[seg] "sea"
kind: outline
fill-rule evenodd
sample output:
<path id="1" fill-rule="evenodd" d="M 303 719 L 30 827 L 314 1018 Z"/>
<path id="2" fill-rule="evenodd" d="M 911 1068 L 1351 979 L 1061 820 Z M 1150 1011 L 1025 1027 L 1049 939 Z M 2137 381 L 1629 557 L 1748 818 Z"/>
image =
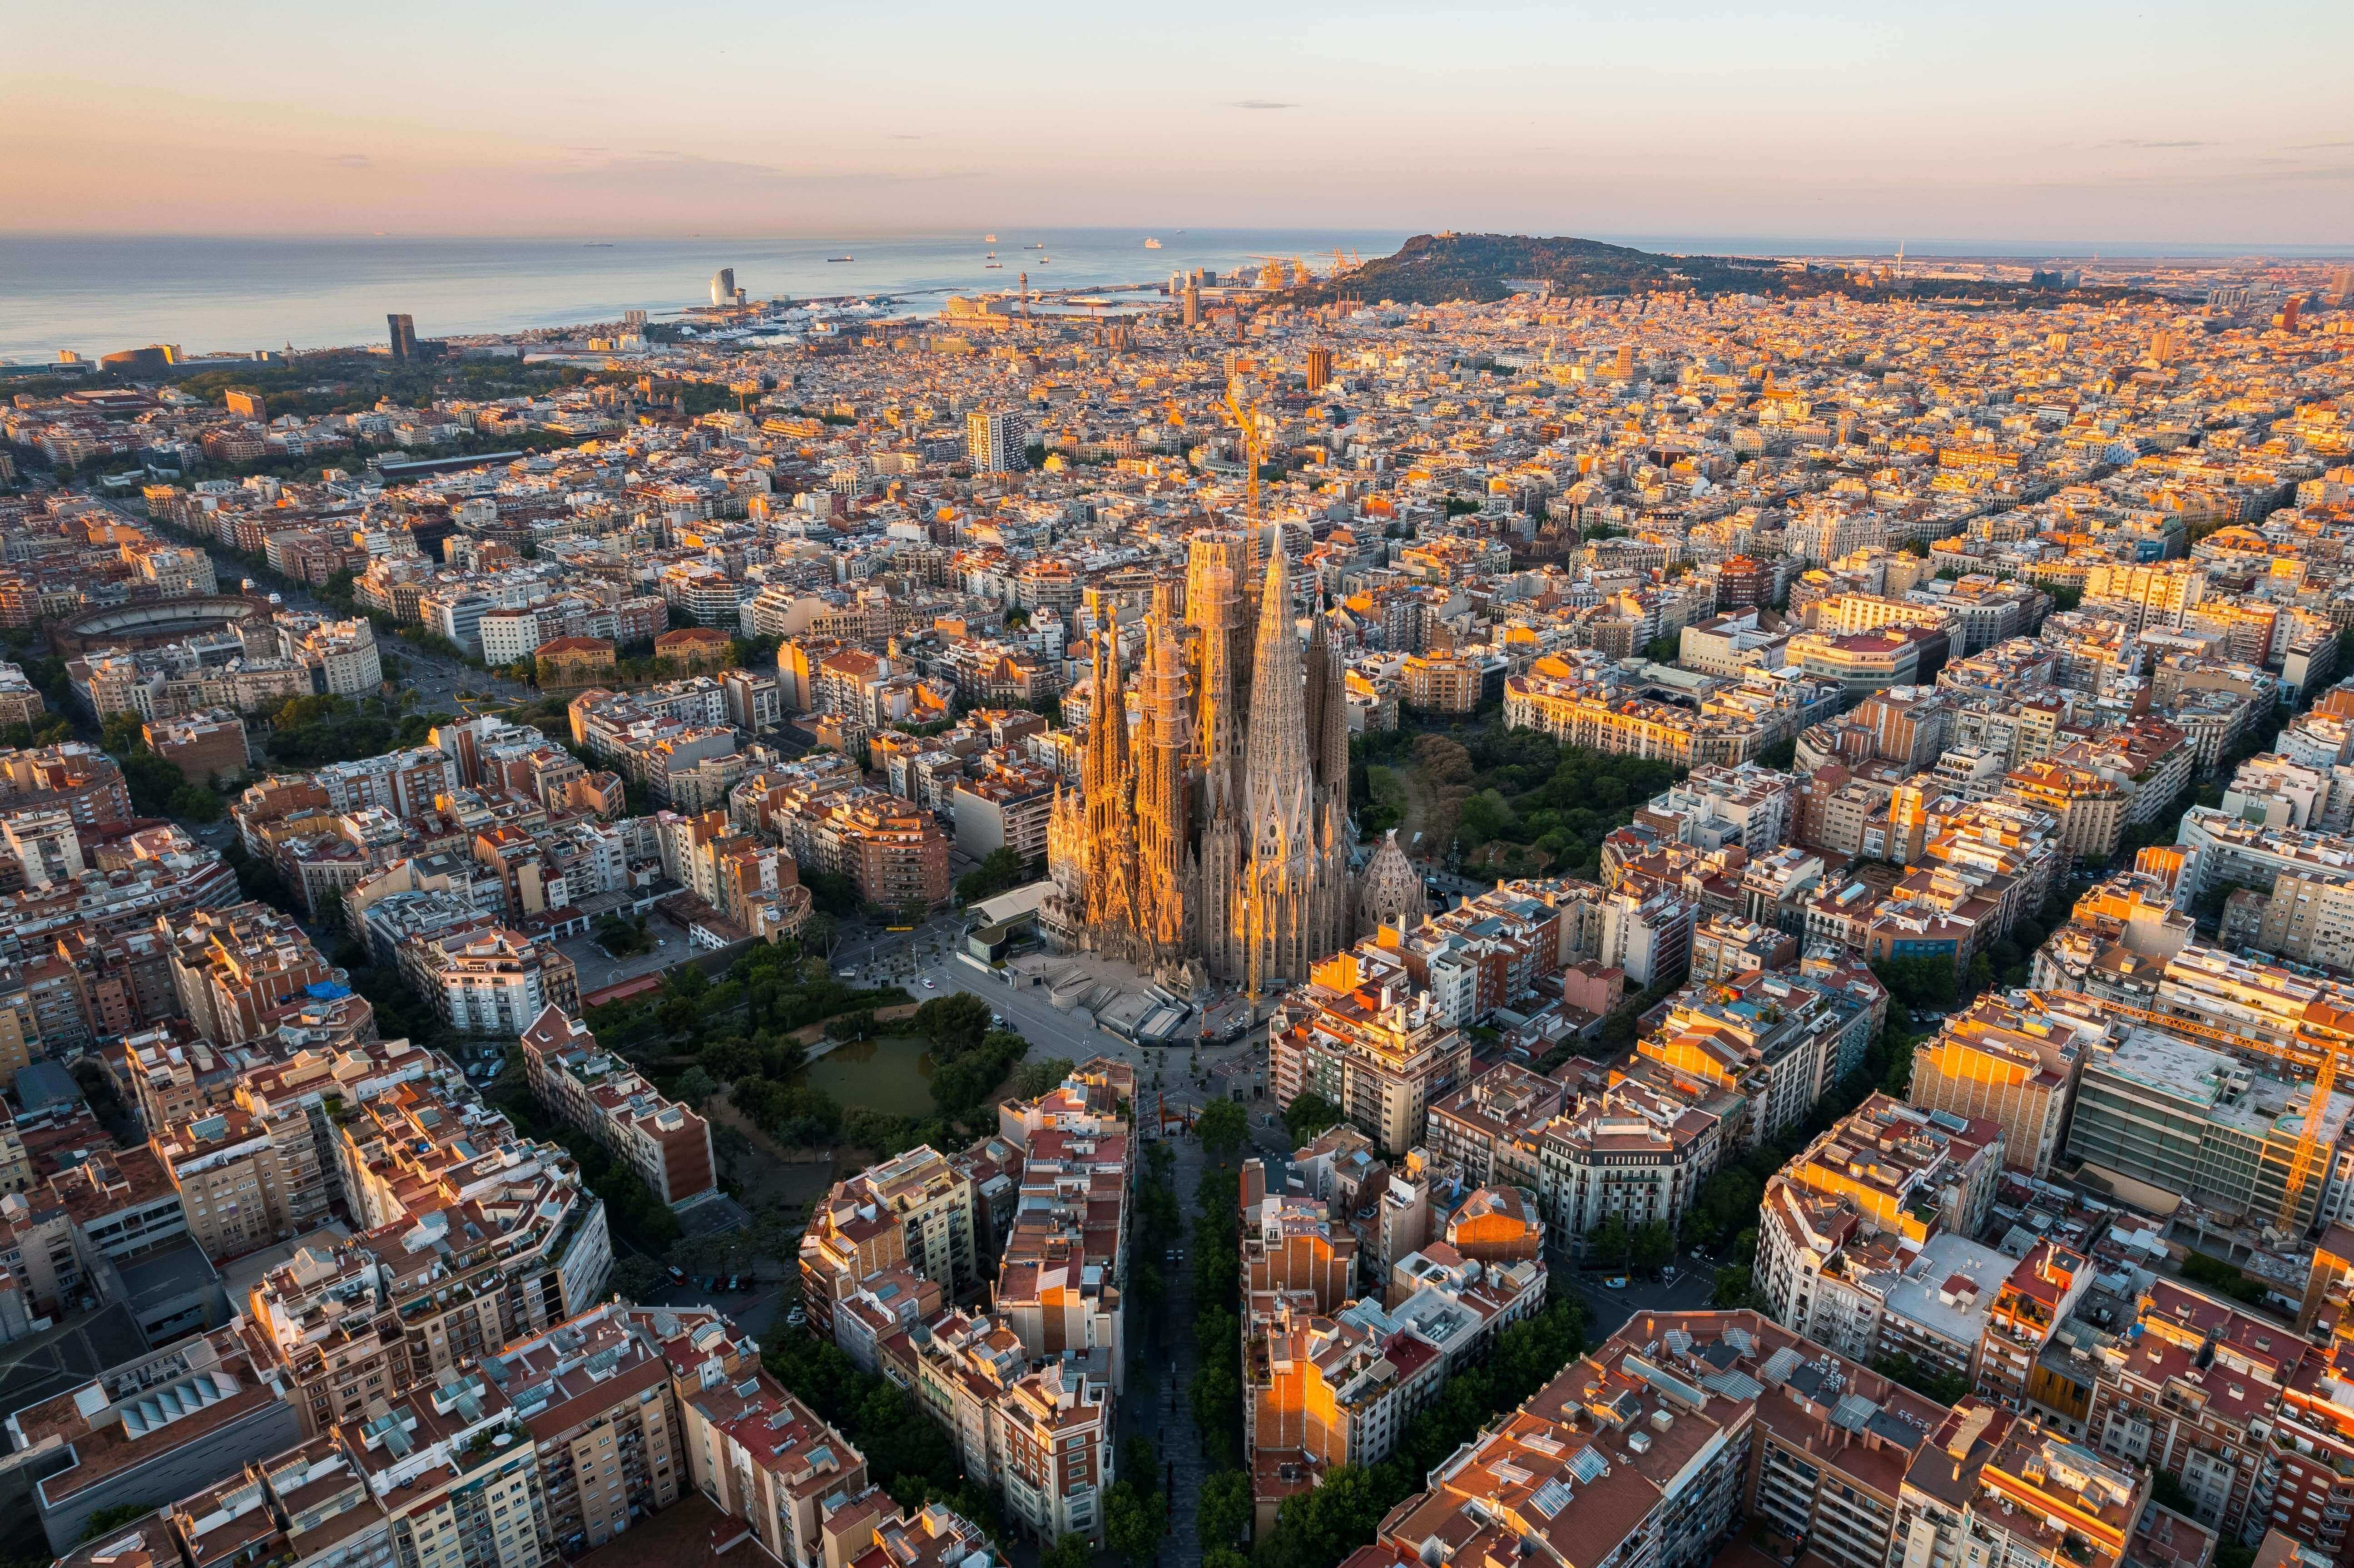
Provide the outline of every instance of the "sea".
<path id="1" fill-rule="evenodd" d="M 1405 234 L 1319 230 L 1134 230 L 1007 228 L 957 233 L 593 240 L 376 237 L 313 238 L 149 238 L 0 235 L 0 360 L 52 361 L 60 348 L 94 355 L 157 342 L 177 344 L 190 356 L 287 346 L 305 350 L 385 344 L 387 313 L 409 313 L 420 338 L 619 321 L 626 309 L 643 309 L 657 323 L 709 302 L 713 274 L 727 267 L 752 299 L 885 295 L 928 314 L 949 292 L 1015 288 L 1026 270 L 1034 290 L 1161 281 L 1196 266 L 1225 273 L 1268 255 L 1329 268 L 1334 250 L 1368 259 L 1394 251 Z"/>
<path id="2" fill-rule="evenodd" d="M 1198 266 L 1223 273 L 1271 256 L 1328 267 L 1335 252 L 1369 259 L 1395 250 L 1404 231 L 1277 229 L 999 228 L 991 243 L 985 231 L 801 237 L 695 235 L 663 238 L 204 238 L 0 235 L 0 361 L 50 362 L 62 348 L 90 356 L 156 342 L 178 344 L 190 356 L 289 346 L 306 349 L 384 344 L 387 313 L 409 313 L 420 337 L 440 337 L 619 320 L 625 309 L 643 309 L 657 322 L 708 302 L 713 272 L 727 267 L 754 299 L 885 295 L 926 313 L 949 292 L 1013 287 L 1027 270 L 1034 290 L 1155 282 Z M 1910 238 L 1907 255 L 2035 260 L 2303 258 L 2346 254 L 2343 248 Z M 1596 234 L 1596 238 L 1659 252 L 1850 257 L 1893 254 L 1896 238 Z"/>

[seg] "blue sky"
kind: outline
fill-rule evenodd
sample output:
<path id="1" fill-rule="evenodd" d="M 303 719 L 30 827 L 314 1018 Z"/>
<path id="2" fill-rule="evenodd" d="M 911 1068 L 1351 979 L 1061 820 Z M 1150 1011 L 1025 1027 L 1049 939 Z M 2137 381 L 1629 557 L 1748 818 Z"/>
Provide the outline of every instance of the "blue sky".
<path id="1" fill-rule="evenodd" d="M 1332 226 L 1631 234 L 1869 235 L 2354 244 L 2354 5 L 1981 4 L 1419 7 L 1388 4 L 1074 6 L 416 4 L 348 10 L 305 3 L 134 4 L 18 11 L 0 73 L 0 228 L 57 231 L 543 234 L 827 231 L 1029 224 Z"/>

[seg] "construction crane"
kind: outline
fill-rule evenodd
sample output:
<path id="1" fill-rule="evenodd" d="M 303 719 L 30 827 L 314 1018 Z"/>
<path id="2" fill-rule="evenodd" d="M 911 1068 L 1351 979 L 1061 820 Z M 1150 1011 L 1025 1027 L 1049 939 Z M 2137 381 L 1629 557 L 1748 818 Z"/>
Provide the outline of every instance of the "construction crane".
<path id="1" fill-rule="evenodd" d="M 1261 270 L 1258 286 L 1262 288 L 1281 288 L 1288 282 L 1302 286 L 1310 281 L 1308 270 L 1299 257 L 1287 257 L 1249 253 L 1249 259 L 1262 262 L 1274 269 L 1274 283 L 1268 284 L 1265 267 Z"/>
<path id="2" fill-rule="evenodd" d="M 1259 410 L 1256 398 L 1246 402 L 1242 399 L 1240 376 L 1229 380 L 1225 403 L 1228 411 L 1242 435 L 1246 450 L 1247 517 L 1255 528 L 1260 517 L 1259 486 L 1264 448 L 1263 437 L 1259 426 Z"/>
<path id="3" fill-rule="evenodd" d="M 2276 1213 L 2276 1227 L 2285 1234 L 2296 1232 L 2299 1201 L 2322 1163 L 2321 1133 L 2338 1071 L 2339 1049 L 2334 1043 L 2300 1036 L 2294 1047 L 2170 1014 L 2163 1013 L 2078 991 L 2055 991 L 2043 993 L 2051 1000 L 2088 1004 L 2100 1016 L 2120 1016 L 2170 1033 L 2205 1041 L 2229 1053 L 2259 1054 L 2287 1066 L 2311 1069 L 2314 1076 Z"/>

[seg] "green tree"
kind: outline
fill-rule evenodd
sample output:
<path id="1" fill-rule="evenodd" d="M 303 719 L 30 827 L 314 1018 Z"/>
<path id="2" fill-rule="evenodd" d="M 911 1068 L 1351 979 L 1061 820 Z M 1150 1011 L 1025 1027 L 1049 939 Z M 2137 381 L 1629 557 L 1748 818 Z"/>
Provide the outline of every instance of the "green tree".
<path id="1" fill-rule="evenodd" d="M 960 991 L 955 994 L 929 999 L 919 1007 L 913 1019 L 915 1031 L 934 1046 L 936 1062 L 942 1055 L 952 1057 L 981 1045 L 991 1026 L 991 1011 L 986 1001 Z"/>
<path id="2" fill-rule="evenodd" d="M 1155 1559 L 1165 1527 L 1167 1509 L 1165 1499 L 1144 1490 L 1129 1479 L 1117 1480 L 1105 1495 L 1106 1543 L 1126 1559 L 1132 1568 L 1142 1568 Z"/>
<path id="3" fill-rule="evenodd" d="M 1039 1568 L 1091 1568 L 1095 1548 L 1086 1536 L 1074 1534 L 1061 1536 L 1051 1547 L 1042 1550 L 1039 1555 Z"/>
<path id="4" fill-rule="evenodd" d="M 1224 1165 L 1245 1145 L 1248 1136 L 1248 1115 L 1242 1105 L 1226 1097 L 1211 1101 L 1196 1118 L 1195 1130 L 1204 1150 Z"/>
<path id="5" fill-rule="evenodd" d="M 1287 1130 L 1295 1146 L 1302 1146 L 1312 1141 L 1322 1132 L 1344 1119 L 1341 1109 L 1318 1094 L 1310 1092 L 1299 1095 L 1282 1113 Z"/>
<path id="6" fill-rule="evenodd" d="M 662 1266 L 652 1259 L 633 1254 L 617 1258 L 610 1277 L 611 1287 L 628 1301 L 642 1303 L 661 1287 L 666 1277 Z"/>
<path id="7" fill-rule="evenodd" d="M 127 1502 L 97 1510 L 89 1519 L 80 1536 L 82 1542 L 97 1541 L 123 1526 L 144 1519 L 157 1511 L 159 1506 L 151 1502 Z"/>
<path id="8" fill-rule="evenodd" d="M 1199 1544 L 1205 1552 L 1217 1548 L 1237 1546 L 1246 1539 L 1253 1519 L 1254 1510 L 1249 1474 L 1237 1468 L 1214 1472 L 1202 1482 L 1196 1507 L 1196 1527 Z"/>
<path id="9" fill-rule="evenodd" d="M 958 880 L 955 890 L 959 902 L 970 904 L 1019 885 L 1026 874 L 1026 864 L 1017 852 L 1010 848 L 1000 848 L 984 857 L 973 871 Z"/>
<path id="10" fill-rule="evenodd" d="M 1612 1213 L 1586 1236 L 1588 1257 L 1606 1267 L 1622 1267 L 1627 1266 L 1632 1248 L 1631 1234 L 1622 1216 Z"/>
<path id="11" fill-rule="evenodd" d="M 698 1107 L 706 1103 L 720 1086 L 712 1075 L 699 1065 L 687 1068 L 675 1084 L 675 1097 L 689 1105 Z"/>
<path id="12" fill-rule="evenodd" d="M 1161 1466 L 1152 1443 L 1140 1435 L 1122 1439 L 1119 1452 L 1119 1467 L 1121 1474 L 1147 1492 L 1159 1492 L 1161 1480 Z"/>
<path id="13" fill-rule="evenodd" d="M 1013 1076 L 1014 1094 L 1021 1098 L 1033 1099 L 1049 1092 L 1065 1081 L 1076 1066 L 1068 1058 L 1051 1057 L 1022 1063 L 1015 1070 Z"/>

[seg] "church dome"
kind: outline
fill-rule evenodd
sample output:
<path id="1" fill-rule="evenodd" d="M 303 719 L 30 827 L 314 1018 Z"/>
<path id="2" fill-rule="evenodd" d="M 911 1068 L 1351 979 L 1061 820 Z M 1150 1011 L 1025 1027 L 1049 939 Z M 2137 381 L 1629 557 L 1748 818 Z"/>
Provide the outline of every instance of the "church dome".
<path id="1" fill-rule="evenodd" d="M 1385 924 L 1409 929 L 1420 924 L 1428 911 L 1424 880 L 1396 842 L 1395 829 L 1391 829 L 1368 863 L 1361 878 L 1359 900 L 1360 933 L 1369 935 Z"/>

